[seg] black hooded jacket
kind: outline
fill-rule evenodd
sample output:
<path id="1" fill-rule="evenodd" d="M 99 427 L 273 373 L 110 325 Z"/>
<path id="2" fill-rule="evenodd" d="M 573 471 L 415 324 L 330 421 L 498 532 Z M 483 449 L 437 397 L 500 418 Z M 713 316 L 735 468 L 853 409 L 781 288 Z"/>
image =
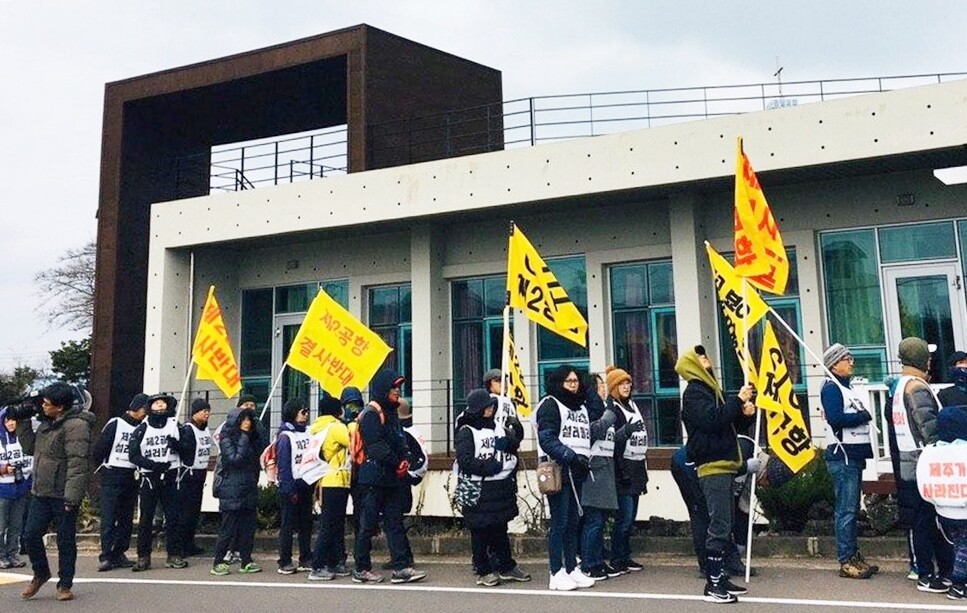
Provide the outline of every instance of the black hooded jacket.
<path id="1" fill-rule="evenodd" d="M 555 398 L 571 410 L 578 410 L 586 402 L 587 394 L 583 378 L 579 377 L 581 381 L 576 393 L 572 394 L 564 388 L 564 381 L 570 372 L 577 372 L 572 366 L 562 365 L 547 375 L 546 386 L 548 396 L 539 405 L 536 413 L 537 433 L 540 447 L 552 459 L 563 465 L 566 471 L 577 455 L 573 450 L 561 443 L 560 438 L 561 422 L 559 409 Z M 586 470 L 582 468 L 575 468 L 573 477 L 583 479 L 586 475 Z"/>
<path id="2" fill-rule="evenodd" d="M 370 384 L 370 399 L 380 407 L 379 412 L 369 405 L 359 414 L 358 427 L 363 447 L 367 460 L 356 472 L 357 483 L 361 485 L 387 487 L 394 487 L 400 484 L 395 472 L 400 462 L 407 457 L 407 448 L 397 412 L 398 403 L 390 401 L 388 396 L 395 383 L 400 378 L 395 370 L 386 368 L 379 371 Z"/>
<path id="3" fill-rule="evenodd" d="M 495 429 L 494 417 L 485 418 L 482 413 L 482 409 L 477 407 L 468 407 L 461 415 L 457 423 L 457 431 L 455 437 L 455 449 L 458 467 L 462 473 L 484 477 L 481 483 L 481 493 L 477 504 L 463 511 L 464 523 L 468 528 L 475 529 L 493 525 L 505 524 L 518 515 L 516 495 L 516 480 L 512 478 L 495 480 L 489 478 L 499 473 L 503 467 L 501 462 L 495 458 L 483 459 L 477 458 L 473 434 L 470 430 Z"/>
<path id="4" fill-rule="evenodd" d="M 267 431 L 251 409 L 234 408 L 228 413 L 219 441 L 220 482 L 218 486 L 219 511 L 233 511 L 256 508 L 258 500 L 258 483 L 260 471 L 259 458 L 269 443 Z M 242 417 L 247 414 L 253 419 L 253 428 L 247 433 L 241 431 L 239 427 Z"/>
<path id="5" fill-rule="evenodd" d="M 129 460 L 143 471 L 154 473 L 161 473 L 173 468 L 166 462 L 160 462 L 144 457 L 141 450 L 141 443 L 143 439 L 148 425 L 154 428 L 163 428 L 168 420 L 175 418 L 175 405 L 170 403 L 166 412 L 162 413 L 156 413 L 149 411 L 146 417 L 135 429 L 131 435 L 128 448 Z M 193 453 L 193 449 L 186 448 L 186 442 L 180 438 L 172 443 L 173 449 L 181 461 L 185 462 L 186 458 Z M 161 395 L 149 397 L 149 401 L 156 399 Z M 150 407 L 150 402 L 146 406 Z"/>

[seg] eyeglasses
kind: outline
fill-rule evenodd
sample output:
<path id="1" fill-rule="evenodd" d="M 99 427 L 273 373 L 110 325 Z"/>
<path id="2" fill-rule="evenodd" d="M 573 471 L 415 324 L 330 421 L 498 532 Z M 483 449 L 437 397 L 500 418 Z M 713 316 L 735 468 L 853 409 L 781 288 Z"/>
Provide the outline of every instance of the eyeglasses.
<path id="1" fill-rule="evenodd" d="M 850 355 L 848 355 L 841 359 L 841 361 L 846 361 L 850 363 L 854 363 L 854 357 Z"/>
<path id="2" fill-rule="evenodd" d="M 309 414 L 309 410 L 307 408 L 303 408 L 298 411 L 299 414 L 303 415 L 307 415 Z"/>
<path id="3" fill-rule="evenodd" d="M 564 383 L 579 383 L 580 381 L 579 379 L 575 378 L 568 378 L 564 380 Z"/>

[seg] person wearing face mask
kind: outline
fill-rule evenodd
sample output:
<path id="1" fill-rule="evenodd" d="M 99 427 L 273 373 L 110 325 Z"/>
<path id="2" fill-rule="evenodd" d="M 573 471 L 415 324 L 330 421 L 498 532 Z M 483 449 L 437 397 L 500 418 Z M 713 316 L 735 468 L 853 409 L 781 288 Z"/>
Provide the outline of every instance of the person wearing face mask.
<path id="1" fill-rule="evenodd" d="M 301 479 L 301 469 L 302 457 L 309 445 L 310 435 L 307 431 L 309 412 L 307 402 L 300 398 L 292 398 L 285 403 L 282 414 L 283 420 L 278 432 L 276 442 L 279 493 L 281 505 L 281 519 L 278 537 L 279 555 L 277 573 L 285 575 L 311 570 L 311 539 L 313 499 L 311 486 Z M 292 562 L 292 546 L 293 530 L 298 534 L 299 554 L 298 568 Z"/>
<path id="2" fill-rule="evenodd" d="M 384 368 L 377 373 L 370 384 L 370 402 L 358 415 L 358 438 L 364 458 L 354 458 L 356 486 L 353 492 L 354 503 L 359 509 L 359 526 L 354 547 L 355 568 L 351 579 L 357 583 L 377 583 L 383 581 L 383 576 L 373 572 L 371 558 L 372 538 L 381 519 L 390 552 L 392 570 L 391 583 L 407 583 L 423 580 L 427 574 L 410 566 L 406 555 L 410 548 L 403 524 L 403 493 L 400 483 L 408 477 L 409 464 L 407 458 L 408 450 L 405 444 L 397 411 L 400 401 L 401 387 L 406 380 L 392 369 Z"/>
<path id="3" fill-rule="evenodd" d="M 166 536 L 165 540 L 167 555 L 165 567 L 178 569 L 188 567 L 184 557 L 178 487 L 179 473 L 183 465 L 182 458 L 184 452 L 175 415 L 176 398 L 165 394 L 156 394 L 145 400 L 148 411 L 147 418 L 132 431 L 128 452 L 129 461 L 138 467 L 141 477 L 139 494 L 140 514 L 137 542 L 138 560 L 132 568 L 135 573 L 151 569 L 152 529 L 156 508 L 160 503 L 166 518 Z"/>
<path id="4" fill-rule="evenodd" d="M 100 526 L 101 544 L 98 571 L 103 572 L 118 568 L 131 568 L 135 563 L 126 557 L 132 534 L 134 513 L 137 502 L 137 490 L 136 467 L 129 459 L 129 445 L 131 436 L 136 428 L 145 419 L 147 395 L 140 393 L 134 396 L 125 413 L 108 421 L 93 446 L 93 459 L 99 466 L 97 471 L 101 477 L 100 505 L 101 519 Z"/>
<path id="5" fill-rule="evenodd" d="M 550 512 L 550 525 L 548 533 L 549 572 L 549 589 L 567 591 L 593 586 L 595 582 L 580 571 L 576 561 L 579 544 L 578 518 L 583 512 L 580 505 L 581 489 L 589 471 L 591 451 L 591 436 L 588 412 L 585 404 L 587 395 L 584 382 L 576 369 L 568 365 L 562 365 L 548 374 L 546 384 L 547 396 L 539 402 L 535 420 L 539 461 L 553 460 L 561 466 L 562 487 L 560 491 L 547 495 Z"/>
<path id="6" fill-rule="evenodd" d="M 676 373 L 688 382 L 682 396 L 682 418 L 687 434 L 686 453 L 688 461 L 696 463 L 701 488 L 707 504 L 709 519 L 706 541 L 707 562 L 704 600 L 714 603 L 731 603 L 737 601 L 737 596 L 748 592 L 745 588 L 732 584 L 725 572 L 725 553 L 733 526 L 734 501 L 733 496 L 733 481 L 744 464 L 739 444 L 737 431 L 746 431 L 752 423 L 756 408 L 751 401 L 754 391 L 751 385 L 744 385 L 737 395 L 726 398 L 712 371 L 712 365 L 703 346 L 699 345 L 681 354 L 675 366 Z"/>
<path id="7" fill-rule="evenodd" d="M 640 563 L 631 558 L 630 539 L 641 495 L 647 492 L 648 475 L 646 457 L 648 438 L 642 414 L 631 397 L 633 387 L 630 375 L 622 369 L 610 367 L 607 372 L 608 406 L 617 418 L 614 423 L 615 437 L 613 456 L 615 465 L 618 512 L 612 532 L 612 556 L 610 566 L 614 574 L 639 571 L 644 568 Z"/>
<path id="8" fill-rule="evenodd" d="M 207 478 L 209 459 L 212 454 L 213 438 L 208 426 L 211 409 L 210 403 L 203 398 L 196 398 L 191 402 L 189 419 L 180 428 L 182 445 L 185 450 L 185 466 L 183 470 L 179 492 L 180 505 L 183 515 L 183 546 L 186 556 L 199 556 L 206 552 L 197 545 L 195 539 L 200 517 L 204 486 Z"/>
<path id="9" fill-rule="evenodd" d="M 948 359 L 948 372 L 947 374 L 948 382 L 954 384 L 949 387 L 942 389 L 937 395 L 942 407 L 950 407 L 957 406 L 967 409 L 967 354 L 963 351 L 954 351 Z"/>

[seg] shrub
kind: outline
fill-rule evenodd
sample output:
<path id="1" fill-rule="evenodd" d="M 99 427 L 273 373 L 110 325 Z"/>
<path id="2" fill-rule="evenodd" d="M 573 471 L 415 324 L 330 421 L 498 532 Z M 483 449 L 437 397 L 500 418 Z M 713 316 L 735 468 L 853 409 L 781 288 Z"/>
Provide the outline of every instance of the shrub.
<path id="1" fill-rule="evenodd" d="M 273 484 L 267 486 L 259 489 L 259 494 L 257 508 L 257 518 L 259 529 L 276 529 L 280 526 L 281 510 L 281 505 L 277 485 Z"/>
<path id="2" fill-rule="evenodd" d="M 824 520 L 830 518 L 835 498 L 831 479 L 821 454 L 817 454 L 816 458 L 796 475 L 790 476 L 787 468 L 776 458 L 769 459 L 770 483 L 779 485 L 762 485 L 757 488 L 757 496 L 764 514 L 769 521 L 771 531 L 781 531 L 802 532 L 809 520 Z M 773 472 L 777 473 L 773 479 Z"/>

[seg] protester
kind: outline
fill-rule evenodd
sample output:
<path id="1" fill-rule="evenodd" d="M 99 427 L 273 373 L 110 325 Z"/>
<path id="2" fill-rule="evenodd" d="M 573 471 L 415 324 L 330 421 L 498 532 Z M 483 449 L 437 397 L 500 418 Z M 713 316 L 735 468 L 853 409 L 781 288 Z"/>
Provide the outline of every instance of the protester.
<path id="1" fill-rule="evenodd" d="M 589 472 L 591 443 L 588 412 L 585 404 L 587 396 L 585 386 L 576 369 L 568 365 L 563 365 L 548 373 L 546 384 L 547 396 L 539 403 L 535 418 L 539 461 L 556 461 L 561 467 L 562 487 L 559 492 L 547 495 L 551 521 L 548 533 L 548 547 L 550 572 L 549 589 L 567 591 L 593 586 L 595 581 L 582 574 L 576 560 L 580 536 L 578 529 L 578 518 L 582 511 L 580 504 L 581 488 Z"/>
<path id="2" fill-rule="evenodd" d="M 906 337 L 899 343 L 898 356 L 902 366 L 900 377 L 891 383 L 889 391 L 892 419 L 888 421 L 888 435 L 897 489 L 901 524 L 911 529 L 914 554 L 918 572 L 917 589 L 924 592 L 943 593 L 949 588 L 943 579 L 949 576 L 952 560 L 951 548 L 937 529 L 935 508 L 921 497 L 916 485 L 916 465 L 923 447 L 937 441 L 937 417 L 941 403 L 927 381 L 933 347 L 918 337 Z"/>
<path id="3" fill-rule="evenodd" d="M 350 430 L 341 420 L 343 409 L 341 404 L 324 406 L 322 415 L 316 419 L 308 429 L 312 440 L 322 439 L 318 442 L 319 457 L 325 465 L 318 483 L 321 511 L 318 536 L 313 551 L 312 570 L 308 576 L 309 581 L 328 581 L 351 574 L 345 568 L 345 522 L 351 482 L 351 465 L 349 460 Z M 310 441 L 310 449 L 316 448 Z M 355 422 L 350 427 L 355 428 Z"/>
<path id="4" fill-rule="evenodd" d="M 269 444 L 268 435 L 252 409 L 237 407 L 229 412 L 219 439 L 219 455 L 213 487 L 213 493 L 219 500 L 219 511 L 221 518 L 211 574 L 217 576 L 230 575 L 230 568 L 225 558 L 231 544 L 238 548 L 240 559 L 239 573 L 248 574 L 261 572 L 261 567 L 252 560 L 254 538 L 257 527 L 258 483 L 260 471 L 259 459 L 262 452 Z"/>
<path id="5" fill-rule="evenodd" d="M 186 464 L 183 470 L 179 491 L 179 503 L 182 511 L 183 547 L 186 556 L 198 556 L 206 553 L 196 542 L 196 534 L 199 523 L 204 490 L 213 444 L 213 438 L 208 427 L 211 409 L 210 403 L 205 398 L 195 398 L 190 405 L 189 418 L 181 427 L 181 442 L 186 454 Z"/>
<path id="6" fill-rule="evenodd" d="M 258 401 L 255 395 L 249 394 L 241 394 L 236 404 L 237 408 L 245 409 L 255 412 L 257 408 Z M 241 564 L 241 559 L 237 547 L 234 543 L 229 543 L 229 548 L 226 553 L 224 558 L 224 562 L 229 565 Z M 220 448 L 219 444 L 221 432 L 225 424 L 224 420 L 216 429 L 213 435 L 213 450 L 218 451 Z"/>
<path id="7" fill-rule="evenodd" d="M 511 399 L 502 393 L 502 372 L 498 369 L 490 369 L 484 375 L 482 383 L 485 390 L 489 392 L 491 396 L 497 398 L 497 407 L 494 418 L 498 436 L 503 436 L 502 432 L 507 432 L 518 440 L 523 442 L 524 431 L 515 405 Z"/>
<path id="8" fill-rule="evenodd" d="M 586 405 L 589 419 L 591 447 L 590 452 L 589 479 L 585 480 L 581 493 L 582 520 L 580 530 L 581 573 L 597 582 L 619 574 L 604 563 L 604 532 L 606 520 L 618 510 L 614 460 L 615 430 L 614 426 L 616 418 L 613 410 L 606 407 L 604 401 L 598 395 L 595 374 L 589 377 Z"/>
<path id="9" fill-rule="evenodd" d="M 178 569 L 187 567 L 188 563 L 184 559 L 182 536 L 182 521 L 178 489 L 178 481 L 184 452 L 175 415 L 176 399 L 170 395 L 158 394 L 149 397 L 146 401 L 148 409 L 147 418 L 132 431 L 128 452 L 129 461 L 139 468 L 141 479 L 139 494 L 140 514 L 137 542 L 138 559 L 132 569 L 135 573 L 151 569 L 152 527 L 157 506 L 160 501 L 166 520 L 165 544 L 167 553 L 165 567 Z"/>
<path id="10" fill-rule="evenodd" d="M 606 370 L 607 388 L 609 392 L 608 407 L 616 417 L 614 455 L 618 512 L 612 531 L 612 552 L 610 565 L 614 574 L 622 574 L 629 571 L 640 571 L 644 567 L 631 557 L 630 539 L 636 516 L 640 496 L 647 492 L 648 475 L 646 457 L 648 446 L 648 437 L 643 416 L 631 396 L 633 385 L 632 379 L 626 371 L 612 366 Z"/>
<path id="11" fill-rule="evenodd" d="M 859 514 L 862 475 L 867 459 L 872 458 L 871 427 L 872 416 L 865 406 L 863 398 L 852 389 L 851 378 L 854 368 L 854 360 L 848 349 L 840 343 L 833 343 L 823 354 L 824 365 L 834 377 L 825 381 L 821 391 L 822 414 L 826 424 L 826 437 L 828 442 L 825 453 L 826 466 L 833 482 L 835 499 L 834 520 L 840 578 L 867 579 L 880 570 L 878 566 L 868 564 L 857 548 L 857 518 Z"/>
<path id="12" fill-rule="evenodd" d="M 302 398 L 292 398 L 285 403 L 282 413 L 282 421 L 276 439 L 276 458 L 278 469 L 278 490 L 280 498 L 281 518 L 278 539 L 279 555 L 277 573 L 285 575 L 311 570 L 311 544 L 313 497 L 313 487 L 301 479 L 301 465 L 304 453 L 308 447 L 310 436 L 306 429 L 309 413 L 308 404 Z M 299 559 L 298 567 L 292 564 L 292 546 L 293 530 L 298 535 Z"/>
<path id="13" fill-rule="evenodd" d="M 138 484 L 135 465 L 129 459 L 129 445 L 133 432 L 145 418 L 147 395 L 140 393 L 133 397 L 125 413 L 108 421 L 95 442 L 92 453 L 94 462 L 99 465 L 100 483 L 100 550 L 98 572 L 109 571 L 116 568 L 131 568 L 135 563 L 125 555 L 130 546 L 135 508 L 137 504 Z"/>
<path id="14" fill-rule="evenodd" d="M 381 519 L 390 553 L 393 570 L 391 583 L 406 583 L 422 580 L 427 575 L 407 564 L 408 540 L 403 527 L 403 492 L 399 482 L 407 477 L 409 468 L 406 448 L 397 412 L 403 378 L 391 369 L 385 368 L 378 372 L 370 384 L 371 401 L 358 416 L 358 435 L 361 457 L 353 459 L 357 485 L 353 492 L 354 504 L 359 508 L 359 525 L 354 550 L 355 570 L 351 578 L 357 583 L 377 583 L 383 580 L 382 576 L 372 571 L 371 552 L 373 536 Z"/>
<path id="15" fill-rule="evenodd" d="M 26 455 L 16 433 L 19 420 L 12 415 L 6 406 L 0 409 L 0 569 L 21 568 L 27 564 L 19 558 L 24 517 L 32 484 L 33 460 L 32 456 Z"/>
<path id="16" fill-rule="evenodd" d="M 517 564 L 512 556 L 508 532 L 508 522 L 517 516 L 516 484 L 513 478 L 517 465 L 516 451 L 520 441 L 510 432 L 498 437 L 494 417 L 499 399 L 483 389 L 475 389 L 468 396 L 466 409 L 459 419 L 455 436 L 455 447 L 458 470 L 467 478 L 479 483 L 481 488 L 479 501 L 463 510 L 464 524 L 470 530 L 473 568 L 477 576 L 476 584 L 488 587 L 499 585 L 503 581 L 527 581 L 531 579 Z"/>
<path id="17" fill-rule="evenodd" d="M 413 507 L 413 488 L 421 484 L 428 469 L 428 456 L 424 439 L 418 428 L 414 426 L 411 406 L 407 400 L 401 398 L 399 403 L 398 412 L 408 467 L 406 475 L 400 480 L 399 485 L 402 495 L 402 508 L 404 515 L 411 512 Z M 407 567 L 411 567 L 415 564 L 414 557 L 407 537 L 404 562 Z"/>
<path id="18" fill-rule="evenodd" d="M 967 354 L 963 351 L 954 351 L 948 359 L 948 381 L 952 385 L 939 391 L 937 395 L 942 407 L 955 406 L 967 407 Z"/>
<path id="19" fill-rule="evenodd" d="M 703 346 L 699 345 L 681 354 L 674 369 L 687 383 L 682 399 L 682 419 L 687 432 L 687 459 L 696 464 L 700 482 L 709 513 L 709 523 L 706 540 L 707 562 L 707 580 L 704 592 L 704 600 L 715 603 L 728 603 L 738 601 L 736 596 L 748 592 L 745 588 L 734 585 L 726 576 L 724 557 L 733 523 L 734 502 L 732 492 L 734 478 L 744 465 L 737 438 L 737 430 L 747 429 L 756 410 L 751 401 L 753 389 L 750 385 L 743 386 L 738 395 L 726 399 L 712 371 L 712 365 Z"/>
<path id="20" fill-rule="evenodd" d="M 32 598 L 51 577 L 43 536 L 52 522 L 55 526 L 58 555 L 58 580 L 56 598 L 60 601 L 74 600 L 72 589 L 76 563 L 76 526 L 78 510 L 86 492 L 91 472 L 90 459 L 92 432 L 96 419 L 93 414 L 74 404 L 74 392 L 68 384 L 58 382 L 46 387 L 41 393 L 42 400 L 40 422 L 35 431 L 31 427 L 18 428 L 18 434 L 25 454 L 34 456 L 34 466 L 32 492 L 24 538 L 34 576 L 21 593 L 24 599 Z"/>

